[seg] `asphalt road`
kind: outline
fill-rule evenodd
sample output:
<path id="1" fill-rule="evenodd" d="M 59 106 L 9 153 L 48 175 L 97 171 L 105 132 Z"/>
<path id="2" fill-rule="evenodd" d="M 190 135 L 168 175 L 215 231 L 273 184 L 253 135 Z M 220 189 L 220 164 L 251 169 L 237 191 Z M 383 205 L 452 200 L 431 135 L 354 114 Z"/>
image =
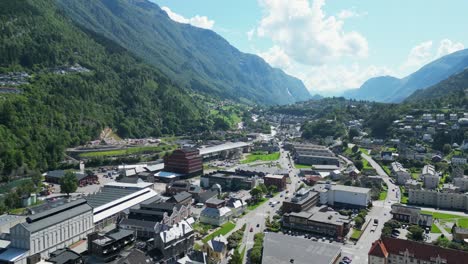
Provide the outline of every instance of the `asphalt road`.
<path id="1" fill-rule="evenodd" d="M 264 231 L 265 227 L 265 218 L 268 217 L 272 218 L 280 207 L 286 196 L 291 196 L 299 186 L 300 179 L 297 175 L 298 170 L 294 169 L 288 157 L 288 152 L 281 149 L 280 156 L 278 161 L 280 166 L 291 170 L 290 174 L 291 184 L 287 184 L 288 195 L 284 191 L 269 200 L 280 202 L 273 206 L 269 205 L 269 202 L 266 202 L 252 211 L 247 214 L 237 221 L 235 230 L 239 229 L 246 223 L 246 230 L 244 234 L 243 241 L 243 245 L 246 246 L 246 254 L 243 263 L 248 263 L 247 253 L 251 250 L 254 244 L 254 236 L 256 233 L 260 233 Z M 249 232 L 252 227 L 253 231 Z"/>
<path id="2" fill-rule="evenodd" d="M 380 238 L 382 229 L 385 222 L 391 219 L 391 205 L 400 201 L 399 188 L 391 182 L 389 177 L 377 162 L 376 162 L 369 156 L 365 154 L 361 154 L 363 158 L 367 160 L 371 166 L 375 169 L 377 173 L 384 181 L 388 188 L 387 198 L 382 201 L 374 201 L 373 206 L 368 215 L 366 220 L 370 221 L 369 225 L 363 233 L 357 244 L 347 243 L 342 247 L 343 255 L 351 257 L 353 259 L 353 263 L 368 263 L 368 258 L 367 254 L 370 249 L 373 242 Z M 378 219 L 378 226 L 375 232 L 371 232 L 371 227 L 373 223 L 373 219 Z"/>

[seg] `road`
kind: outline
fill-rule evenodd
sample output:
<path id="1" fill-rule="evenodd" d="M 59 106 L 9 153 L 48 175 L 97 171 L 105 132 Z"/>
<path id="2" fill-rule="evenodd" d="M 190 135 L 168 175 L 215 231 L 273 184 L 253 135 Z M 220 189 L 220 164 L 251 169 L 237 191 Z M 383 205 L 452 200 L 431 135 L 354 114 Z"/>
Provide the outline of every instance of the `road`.
<path id="1" fill-rule="evenodd" d="M 257 233 L 261 233 L 265 228 L 265 218 L 268 217 L 272 218 L 280 207 L 286 196 L 285 191 L 281 192 L 282 196 L 281 198 L 279 194 L 269 200 L 274 200 L 279 202 L 273 207 L 267 202 L 261 205 L 254 210 L 248 213 L 237 221 L 235 230 L 239 229 L 246 223 L 246 229 L 244 235 L 242 244 L 246 246 L 246 254 L 243 263 L 247 263 L 248 260 L 247 255 L 252 248 L 254 244 L 254 235 Z M 291 163 L 288 157 L 288 152 L 281 149 L 280 153 L 280 157 L 278 161 L 280 166 L 283 168 L 291 169 L 289 175 L 292 183 L 287 185 L 288 195 L 291 196 L 299 186 L 300 179 L 297 175 L 298 170 L 296 170 Z M 249 232 L 252 227 L 253 232 Z"/>
<path id="2" fill-rule="evenodd" d="M 342 250 L 344 255 L 351 257 L 353 259 L 353 263 L 368 263 L 368 258 L 367 254 L 370 249 L 373 242 L 380 238 L 383 225 L 385 222 L 391 219 L 391 205 L 400 201 L 399 188 L 391 182 L 389 177 L 377 162 L 376 162 L 369 156 L 365 154 L 361 154 L 362 157 L 368 161 L 371 166 L 375 169 L 377 173 L 384 181 L 388 188 L 387 198 L 382 201 L 374 201 L 372 208 L 368 214 L 367 219 L 371 221 L 371 222 L 356 244 L 348 243 L 343 246 Z M 373 219 L 378 219 L 379 221 L 377 229 L 373 232 L 370 231 L 373 223 Z"/>

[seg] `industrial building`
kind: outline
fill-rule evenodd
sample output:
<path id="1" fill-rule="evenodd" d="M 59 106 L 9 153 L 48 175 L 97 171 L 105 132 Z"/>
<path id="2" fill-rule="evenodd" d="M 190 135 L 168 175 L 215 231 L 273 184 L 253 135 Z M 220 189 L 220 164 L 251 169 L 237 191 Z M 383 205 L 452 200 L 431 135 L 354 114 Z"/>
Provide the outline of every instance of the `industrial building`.
<path id="1" fill-rule="evenodd" d="M 84 199 L 79 199 L 49 210 L 27 217 L 26 222 L 15 225 L 10 230 L 10 235 L 11 243 L 8 248 L 0 254 L 0 263 L 18 263 L 25 264 L 42 259 L 48 258 L 50 253 L 62 248 L 64 248 L 86 237 L 93 229 L 93 214 L 92 209 Z"/>
<path id="2" fill-rule="evenodd" d="M 99 230 L 109 224 L 116 223 L 121 219 L 125 217 L 124 211 L 132 207 L 157 196 L 158 195 L 153 189 L 147 186 L 152 186 L 152 184 L 144 183 L 133 184 L 115 182 L 107 184 L 102 187 L 98 193 L 86 197 L 87 202 L 93 209 L 93 221 L 96 229 Z"/>
<path id="3" fill-rule="evenodd" d="M 308 165 L 332 165 L 339 166 L 339 160 L 332 151 L 324 146 L 317 145 L 311 144 L 293 144 L 292 147 L 292 154 L 296 163 Z"/>

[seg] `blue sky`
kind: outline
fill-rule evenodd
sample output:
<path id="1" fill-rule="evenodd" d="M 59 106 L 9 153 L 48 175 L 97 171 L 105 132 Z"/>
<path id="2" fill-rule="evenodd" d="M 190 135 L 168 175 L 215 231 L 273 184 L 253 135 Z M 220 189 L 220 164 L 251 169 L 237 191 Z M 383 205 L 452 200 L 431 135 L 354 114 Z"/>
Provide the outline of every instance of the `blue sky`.
<path id="1" fill-rule="evenodd" d="M 233 45 L 242 51 L 259 55 L 273 66 L 301 79 L 311 92 L 326 95 L 336 95 L 347 89 L 358 87 L 369 78 L 381 75 L 391 75 L 403 77 L 436 58 L 466 47 L 468 43 L 468 17 L 465 12 L 468 8 L 468 1 L 464 0 L 345 0 L 228 0 L 200 0 L 196 1 L 178 0 L 152 0 L 165 9 L 173 20 L 213 30 L 225 38 Z"/>

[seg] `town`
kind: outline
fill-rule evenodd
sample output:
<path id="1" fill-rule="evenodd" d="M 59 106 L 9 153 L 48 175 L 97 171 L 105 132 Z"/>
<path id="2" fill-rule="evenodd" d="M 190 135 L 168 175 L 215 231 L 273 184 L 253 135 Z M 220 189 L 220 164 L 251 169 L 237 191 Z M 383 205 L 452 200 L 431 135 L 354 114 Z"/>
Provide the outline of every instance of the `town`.
<path id="1" fill-rule="evenodd" d="M 304 128 L 307 122 L 322 122 L 305 116 L 276 113 L 274 109 L 251 116 L 255 122 L 268 122 L 271 127 L 269 134 L 254 132 L 245 125 L 236 126 L 245 135 L 233 140 L 212 140 L 196 141 L 189 138 L 116 140 L 109 136 L 110 130 L 103 131 L 104 137 L 81 148 L 71 149 L 67 163 L 76 163 L 77 168 L 44 172 L 29 193 L 22 184 L 21 208 L 0 216 L 3 250 L 0 256 L 2 263 L 287 263 L 307 263 L 310 257 L 319 263 L 405 263 L 411 259 L 433 263 L 454 263 L 451 259 L 468 257 L 468 248 L 465 244 L 468 238 L 468 212 L 467 140 L 443 146 L 443 151 L 434 151 L 431 146 L 437 133 L 467 130 L 467 113 L 407 115 L 392 121 L 392 138 L 370 138 L 364 120 L 347 120 L 344 124 L 345 135 L 339 137 L 319 135 L 306 139 Z M 131 148 L 165 150 L 166 154 L 145 156 L 162 158 L 136 163 L 87 167 L 99 153 L 118 152 L 123 145 L 129 145 L 124 154 L 133 158 L 137 152 Z M 110 157 L 109 164 L 116 164 L 115 158 Z"/>

